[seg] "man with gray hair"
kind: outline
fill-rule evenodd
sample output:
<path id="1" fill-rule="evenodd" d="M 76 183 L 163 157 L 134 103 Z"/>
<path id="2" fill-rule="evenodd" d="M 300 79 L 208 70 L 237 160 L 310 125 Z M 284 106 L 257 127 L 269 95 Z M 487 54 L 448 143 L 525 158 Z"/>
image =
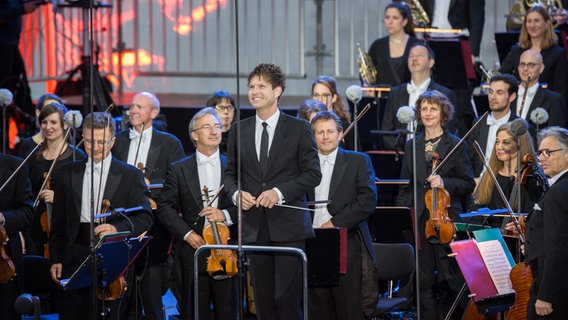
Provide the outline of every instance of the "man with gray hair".
<path id="1" fill-rule="evenodd" d="M 550 188 L 529 216 L 526 224 L 525 263 L 530 266 L 534 280 L 531 287 L 528 309 L 528 319 L 534 319 L 546 316 L 546 319 L 568 319 L 568 276 L 565 272 L 568 268 L 568 203 L 565 198 L 568 193 L 568 130 L 560 127 L 550 127 L 543 130 L 538 136 L 539 143 L 538 158 L 545 175 L 549 177 Z"/>
<path id="2" fill-rule="evenodd" d="M 208 206 L 205 200 L 206 186 L 212 199 L 219 192 L 226 166 L 226 158 L 218 152 L 222 134 L 222 123 L 220 117 L 213 108 L 208 107 L 197 112 L 191 120 L 189 126 L 189 135 L 196 148 L 196 153 L 171 164 L 167 174 L 158 204 L 158 217 L 161 223 L 177 238 L 182 271 L 181 278 L 181 301 L 178 302 L 181 308 L 181 315 L 184 320 L 193 319 L 195 309 L 193 292 L 194 254 L 197 249 L 206 244 L 202 233 L 212 222 L 229 227 L 237 220 L 236 213 L 236 208 L 227 194 L 223 192 L 220 197 Z M 209 319 L 210 303 L 214 305 L 215 319 L 231 319 L 231 306 L 230 302 L 231 282 L 228 278 L 228 270 L 223 270 L 219 276 L 223 280 L 214 280 L 205 271 L 205 253 L 199 256 L 199 309 L 200 319 Z M 181 210 L 181 220 L 177 217 Z"/>
<path id="3" fill-rule="evenodd" d="M 147 92 L 140 92 L 134 96 L 130 105 L 129 119 L 131 128 L 117 134 L 112 153 L 120 160 L 137 167 L 144 172 L 146 184 L 161 184 L 165 177 L 169 164 L 180 159 L 185 156 L 180 140 L 172 134 L 160 131 L 153 127 L 154 121 L 160 112 L 160 102 L 154 94 Z M 161 296 L 167 291 L 167 279 L 163 276 L 167 273 L 165 269 L 172 236 L 160 223 L 155 223 L 149 233 L 153 238 L 149 245 L 149 250 L 144 252 L 136 259 L 135 268 L 139 281 L 135 281 L 135 288 L 129 291 L 129 297 L 124 305 L 128 312 L 135 315 L 141 315 L 140 305 L 142 306 L 146 320 L 165 320 L 166 318 Z M 153 188 L 151 194 L 151 198 L 157 201 L 159 197 L 159 188 Z M 133 299 L 139 295 L 142 303 L 136 303 Z M 133 295 L 134 291 L 140 294 Z"/>

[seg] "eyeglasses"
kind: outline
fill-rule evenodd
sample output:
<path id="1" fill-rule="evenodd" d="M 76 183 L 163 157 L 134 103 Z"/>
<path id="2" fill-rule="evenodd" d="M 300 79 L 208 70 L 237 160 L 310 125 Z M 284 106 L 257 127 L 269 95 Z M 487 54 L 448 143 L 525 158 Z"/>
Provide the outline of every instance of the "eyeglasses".
<path id="1" fill-rule="evenodd" d="M 527 67 L 530 69 L 531 69 L 539 65 L 540 65 L 540 63 L 536 63 L 530 62 L 528 63 L 522 62 L 519 64 L 519 68 L 523 69 Z"/>
<path id="2" fill-rule="evenodd" d="M 315 99 L 322 99 L 320 98 L 326 99 L 326 100 L 332 96 L 332 94 L 331 93 L 327 93 L 321 94 L 314 93 L 313 95 L 312 93 L 312 98 Z"/>
<path id="3" fill-rule="evenodd" d="M 107 145 L 111 142 L 113 138 L 111 138 L 105 141 L 99 140 L 92 141 L 94 140 L 87 139 L 84 139 L 84 143 L 87 145 L 91 146 L 94 144 L 95 144 L 100 147 Z"/>
<path id="4" fill-rule="evenodd" d="M 538 150 L 537 152 L 537 156 L 540 157 L 541 155 L 545 158 L 549 158 L 552 153 L 555 152 L 560 151 L 565 149 L 560 148 L 558 149 L 552 150 L 546 149 Z"/>
<path id="5" fill-rule="evenodd" d="M 231 111 L 235 108 L 231 105 L 224 105 L 226 106 L 220 105 L 216 105 L 215 108 L 216 110 L 221 111 Z"/>
<path id="6" fill-rule="evenodd" d="M 209 130 L 214 129 L 216 131 L 221 130 L 221 125 L 217 124 L 213 125 L 206 124 L 198 128 L 193 129 L 192 131 L 204 130 L 211 131 Z"/>

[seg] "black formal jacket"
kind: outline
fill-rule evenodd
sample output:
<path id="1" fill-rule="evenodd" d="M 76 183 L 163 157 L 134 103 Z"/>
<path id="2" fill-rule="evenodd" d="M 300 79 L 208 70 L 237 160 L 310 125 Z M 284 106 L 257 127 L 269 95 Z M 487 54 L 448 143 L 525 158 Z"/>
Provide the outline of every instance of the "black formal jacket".
<path id="1" fill-rule="evenodd" d="M 547 88 L 556 92 L 565 97 L 568 95 L 568 64 L 564 50 L 561 46 L 555 45 L 540 52 L 542 56 L 545 68 L 539 78 L 539 82 L 548 84 Z M 518 68 L 520 57 L 525 50 L 521 48 L 518 44 L 514 44 L 511 48 L 507 56 L 504 61 L 502 61 L 499 72 L 512 74 L 519 79 Z"/>
<path id="2" fill-rule="evenodd" d="M 526 224 L 525 252 L 527 264 L 537 263 L 540 282 L 537 298 L 555 304 L 567 302 L 558 300 L 561 292 L 565 290 L 568 283 L 568 252 L 566 247 L 568 242 L 568 203 L 566 199 L 568 192 L 568 173 L 564 173 L 551 187 L 546 193 L 543 199 L 539 204 L 542 210 L 535 210 L 530 214 Z"/>
<path id="3" fill-rule="evenodd" d="M 526 119 L 532 127 L 538 127 L 531 119 L 531 114 L 536 108 L 541 107 L 547 111 L 549 115 L 549 118 L 547 122 L 538 126 L 540 129 L 550 126 L 556 126 L 565 127 L 566 123 L 566 103 L 564 97 L 557 93 L 539 86 L 534 96 L 530 106 L 524 106 L 524 108 L 530 107 L 529 108 Z M 517 99 L 514 100 L 511 106 L 511 110 L 515 115 L 517 112 L 517 100 L 521 99 L 522 102 L 522 97 L 517 96 Z"/>
<path id="4" fill-rule="evenodd" d="M 450 217 L 456 221 L 460 221 L 459 214 L 465 212 L 462 204 L 463 200 L 473 192 L 475 185 L 472 168 L 469 160 L 467 142 L 458 147 L 452 157 L 439 169 L 438 174 L 443 178 L 444 188 L 449 192 L 451 199 L 451 207 L 449 211 Z M 425 159 L 425 143 L 423 134 L 418 134 L 416 138 L 417 163 L 417 198 L 418 200 L 417 209 L 419 217 L 423 214 L 425 207 L 424 197 L 429 186 L 426 181 L 427 177 L 431 174 L 432 168 L 431 163 L 427 163 Z M 410 184 L 400 187 L 397 199 L 397 205 L 406 206 L 413 206 L 413 164 L 412 140 L 407 142 L 405 149 L 405 155 L 401 171 L 401 179 L 410 179 Z M 444 133 L 437 147 L 436 151 L 440 156 L 440 162 L 447 156 L 450 151 L 456 146 L 459 141 L 457 137 L 447 133 Z"/>
<path id="5" fill-rule="evenodd" d="M 332 201 L 328 206 L 328 210 L 332 217 L 331 221 L 335 227 L 341 227 L 349 229 L 357 228 L 358 232 L 361 236 L 367 251 L 374 261 L 375 257 L 372 245 L 372 240 L 367 222 L 367 218 L 374 214 L 377 201 L 377 190 L 375 182 L 375 175 L 370 158 L 367 154 L 353 151 L 344 150 L 339 148 L 337 154 L 330 183 L 330 187 L 328 199 Z M 315 200 L 315 189 L 310 192 L 309 197 L 311 200 Z"/>
<path id="6" fill-rule="evenodd" d="M 196 153 L 171 164 L 167 174 L 162 192 L 158 204 L 158 220 L 175 236 L 178 241 L 188 245 L 183 238 L 188 232 L 192 230 L 202 236 L 205 218 L 197 216 L 204 207 L 202 185 L 200 185 Z M 231 199 L 227 192 L 222 192 L 219 198 L 218 205 L 218 209 L 227 209 L 234 224 L 237 223 L 236 207 L 232 203 Z M 221 166 L 219 169 L 223 177 L 226 166 L 226 157 L 220 154 L 221 162 Z M 193 256 L 189 257 L 181 257 L 189 261 L 193 261 Z M 212 190 L 211 196 L 217 193 L 217 190 Z M 181 219 L 180 219 L 177 212 L 181 212 Z M 236 239 L 233 232 L 231 238 Z"/>
<path id="7" fill-rule="evenodd" d="M 473 130 L 467 141 L 468 141 L 469 151 L 470 160 L 473 167 L 474 177 L 479 177 L 482 171 L 484 166 L 482 161 L 477 154 L 474 149 L 474 141 L 477 141 L 480 147 L 482 152 L 485 153 L 488 137 L 489 130 L 489 126 L 486 120 L 483 120 L 483 122 L 479 124 L 477 128 Z M 517 118 L 516 113 L 512 110 L 511 110 L 509 118 L 506 122 L 509 122 Z M 479 119 L 479 117 L 474 120 L 474 125 Z"/>
<path id="8" fill-rule="evenodd" d="M 391 89 L 385 108 L 381 128 L 384 130 L 392 131 L 398 129 L 403 130 L 407 130 L 407 125 L 402 123 L 398 120 L 396 115 L 400 106 L 409 106 L 409 94 L 407 90 L 408 81 Z M 406 135 L 402 134 L 397 139 L 397 136 L 385 135 L 382 137 L 383 149 L 394 150 L 395 146 L 400 148 L 402 150 L 406 142 Z M 456 110 L 458 108 L 457 103 L 457 97 L 453 91 L 437 83 L 432 78 L 427 89 L 428 90 L 436 90 L 446 95 Z M 457 119 L 455 118 L 446 125 L 446 129 L 453 134 L 457 131 Z"/>
<path id="9" fill-rule="evenodd" d="M 162 183 L 167 171 L 169 163 L 179 160 L 185 156 L 182 145 L 179 139 L 170 133 L 163 132 L 153 128 L 152 139 L 148 154 L 147 163 L 145 163 L 145 175 L 151 183 Z M 117 134 L 115 143 L 112 150 L 114 156 L 120 161 L 127 162 L 130 143 L 129 129 Z"/>
<path id="10" fill-rule="evenodd" d="M 395 86 L 401 83 L 410 81 L 410 72 L 408 69 L 407 62 L 410 49 L 418 42 L 421 42 L 415 36 L 409 36 L 402 58 L 401 58 L 405 66 L 403 74 L 396 74 L 391 62 L 389 42 L 389 38 L 387 35 L 386 37 L 380 38 L 374 41 L 371 45 L 368 53 L 372 60 L 377 70 L 377 84 L 387 84 L 391 86 Z"/>
<path id="11" fill-rule="evenodd" d="M 480 52 L 480 45 L 482 37 L 485 18 L 485 0 L 451 0 L 448 15 L 448 19 L 453 29 L 461 29 L 468 28 L 470 34 L 469 38 L 471 47 L 472 54 L 475 56 L 479 56 Z M 435 4 L 435 0 L 420 0 L 423 7 L 432 21 Z"/>
<path id="12" fill-rule="evenodd" d="M 33 198 L 29 176 L 28 168 L 25 164 L 21 170 L 5 188 L 0 194 L 0 211 L 4 215 L 5 221 L 4 227 L 10 240 L 7 245 L 6 249 L 14 264 L 18 276 L 16 277 L 21 289 L 23 284 L 22 245 L 18 231 L 21 231 L 31 223 L 33 219 Z M 21 159 L 8 155 L 0 153 L 0 186 L 4 184 L 21 163 Z"/>
<path id="13" fill-rule="evenodd" d="M 70 259 L 80 228 L 81 205 L 84 173 L 86 168 L 87 159 L 66 164 L 62 167 L 58 176 L 54 200 L 50 239 L 50 256 L 52 264 L 61 263 Z M 117 231 L 132 231 L 132 235 L 136 236 L 150 229 L 153 223 L 153 219 L 148 199 L 145 194 L 147 187 L 144 181 L 142 172 L 138 169 L 112 157 L 103 199 L 110 200 L 112 208 L 127 208 L 142 206 L 144 210 L 127 216 L 132 223 L 134 230 L 126 219 L 118 215 L 111 218 L 108 222 L 116 227 Z M 67 269 L 64 263 L 63 270 Z"/>
<path id="14" fill-rule="evenodd" d="M 310 125 L 305 121 L 280 112 L 279 118 L 270 148 L 266 173 L 261 171 L 255 146 L 255 116 L 240 121 L 242 142 L 241 155 L 242 168 L 241 172 L 242 190 L 248 192 L 256 197 L 264 191 L 277 187 L 283 195 L 286 204 L 301 207 L 307 207 L 306 200 L 306 194 L 320 184 L 321 176 L 318 154 Z M 306 211 L 275 206 L 271 209 L 254 207 L 243 213 L 242 223 L 244 243 L 252 243 L 256 241 L 262 214 L 266 214 L 271 241 L 294 241 L 303 240 L 314 236 L 310 214 Z M 230 130 L 227 158 L 228 162 L 224 183 L 227 191 L 232 197 L 237 190 L 237 130 Z"/>

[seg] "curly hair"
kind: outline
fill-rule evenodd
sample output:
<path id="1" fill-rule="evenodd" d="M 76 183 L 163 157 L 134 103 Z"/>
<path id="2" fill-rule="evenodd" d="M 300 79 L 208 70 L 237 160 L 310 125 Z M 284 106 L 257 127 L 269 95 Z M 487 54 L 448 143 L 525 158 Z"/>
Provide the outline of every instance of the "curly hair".
<path id="1" fill-rule="evenodd" d="M 271 84 L 272 88 L 281 87 L 282 89 L 282 94 L 285 90 L 286 86 L 286 77 L 284 73 L 279 66 L 273 64 L 263 63 L 256 66 L 251 72 L 248 76 L 248 81 L 249 85 L 253 77 L 258 76 L 266 81 Z"/>
<path id="2" fill-rule="evenodd" d="M 446 95 L 439 91 L 435 90 L 428 90 L 421 94 L 416 102 L 416 118 L 419 124 L 422 124 L 421 117 L 421 109 L 420 107 L 422 103 L 427 103 L 441 107 L 441 117 L 440 121 L 442 126 L 443 126 L 452 120 L 455 108 L 446 96 Z"/>

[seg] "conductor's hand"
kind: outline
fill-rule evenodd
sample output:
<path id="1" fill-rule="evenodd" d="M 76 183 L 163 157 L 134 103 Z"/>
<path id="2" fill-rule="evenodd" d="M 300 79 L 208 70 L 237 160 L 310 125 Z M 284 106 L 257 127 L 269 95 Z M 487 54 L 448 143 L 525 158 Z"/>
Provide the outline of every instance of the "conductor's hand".
<path id="1" fill-rule="evenodd" d="M 538 299 L 537 299 L 535 303 L 535 310 L 538 316 L 545 316 L 551 314 L 553 311 L 552 304 L 548 302 Z"/>
<path id="2" fill-rule="evenodd" d="M 241 203 L 242 210 L 248 210 L 253 206 L 254 206 L 256 202 L 256 198 L 249 193 L 250 192 L 243 191 L 242 194 L 242 205 Z"/>
<path id="3" fill-rule="evenodd" d="M 266 207 L 270 209 L 279 201 L 279 197 L 277 193 L 274 189 L 269 189 L 271 190 L 266 190 L 259 195 L 256 201 L 256 207 L 258 208 L 259 206 Z"/>
<path id="4" fill-rule="evenodd" d="M 205 217 L 211 222 L 222 222 L 226 220 L 224 213 L 219 209 L 210 206 L 205 208 L 200 212 L 200 217 Z"/>
<path id="5" fill-rule="evenodd" d="M 444 184 L 443 180 L 440 175 L 431 175 L 433 176 L 429 176 L 427 180 L 430 184 L 431 188 L 444 188 Z"/>
<path id="6" fill-rule="evenodd" d="M 52 204 L 53 202 L 54 196 L 54 192 L 53 190 L 45 189 L 39 193 L 40 199 L 42 199 L 45 203 L 49 203 Z"/>
<path id="7" fill-rule="evenodd" d="M 186 242 L 191 245 L 194 249 L 198 249 L 200 247 L 206 244 L 205 240 L 198 234 L 195 232 L 191 232 L 186 239 Z"/>
<path id="8" fill-rule="evenodd" d="M 29 13 L 30 13 L 36 10 L 38 6 L 38 3 L 34 2 L 24 3 L 24 10 L 26 14 Z"/>
<path id="9" fill-rule="evenodd" d="M 62 266 L 62 264 L 61 263 L 58 263 L 51 265 L 50 272 L 51 277 L 54 282 L 59 283 L 61 278 Z"/>
<path id="10" fill-rule="evenodd" d="M 94 232 L 96 236 L 100 238 L 105 235 L 110 234 L 117 233 L 117 230 L 115 226 L 111 224 L 102 224 L 96 227 L 95 226 Z"/>

